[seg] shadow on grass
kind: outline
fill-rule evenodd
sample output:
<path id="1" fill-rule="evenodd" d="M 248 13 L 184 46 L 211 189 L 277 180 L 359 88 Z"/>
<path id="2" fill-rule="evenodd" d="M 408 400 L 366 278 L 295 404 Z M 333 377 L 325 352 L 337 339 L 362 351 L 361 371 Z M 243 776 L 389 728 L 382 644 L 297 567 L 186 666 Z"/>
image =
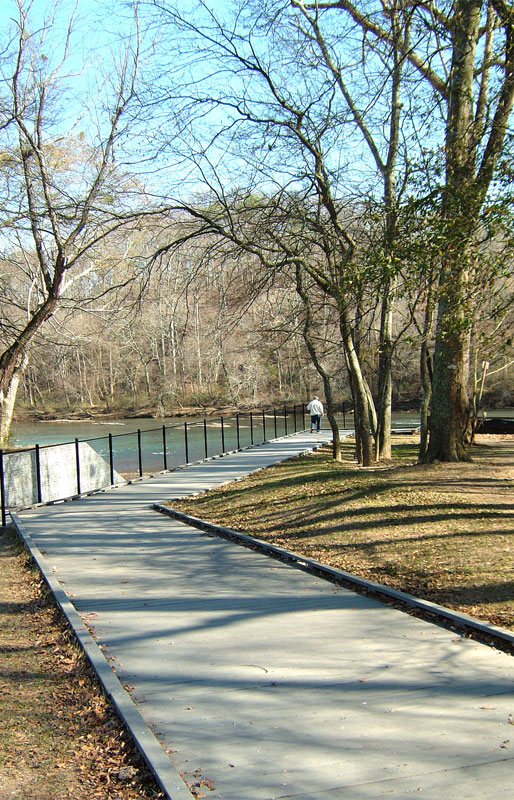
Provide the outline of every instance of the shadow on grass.
<path id="1" fill-rule="evenodd" d="M 225 503 L 237 500 L 239 504 L 242 497 L 250 496 L 255 499 L 248 507 L 258 506 L 267 495 L 295 490 L 294 500 L 298 502 L 306 499 L 310 503 L 316 503 L 320 497 L 325 505 L 332 496 L 337 504 L 373 498 L 390 491 L 408 492 L 411 486 L 413 491 L 433 490 L 456 491 L 470 489 L 488 491 L 499 484 L 497 478 L 478 475 L 467 477 L 458 475 L 441 477 L 433 474 L 425 479 L 421 477 L 425 468 L 418 465 L 403 466 L 398 465 L 386 470 L 380 469 L 363 472 L 349 467 L 326 467 L 322 462 L 317 469 L 301 471 L 283 476 L 284 464 L 271 468 L 267 479 L 252 480 L 247 486 L 237 483 L 231 488 L 224 488 L 218 492 L 214 490 L 204 496 L 199 496 L 194 502 L 199 508 L 204 504 L 210 504 L 215 496 L 222 497 Z M 277 500 L 272 498 L 275 504 L 292 502 L 290 493 Z M 395 480 L 390 477 L 401 470 L 402 480 Z M 345 486 L 345 480 L 354 485 Z M 326 488 L 336 483 L 333 489 Z M 487 463 L 494 469 L 495 464 Z"/>
<path id="2" fill-rule="evenodd" d="M 427 586 L 415 579 L 403 590 L 439 605 L 460 609 L 467 607 L 473 607 L 472 616 L 478 615 L 496 622 L 507 628 L 513 629 L 514 624 L 514 616 L 511 605 L 514 598 L 514 581 L 484 583 L 473 584 L 466 586 L 447 586 L 441 587 Z M 383 572 L 378 578 L 382 578 L 380 582 L 385 583 Z M 502 604 L 508 605 L 502 608 Z M 405 580 L 402 586 L 405 587 Z"/>
<path id="3" fill-rule="evenodd" d="M 363 541 L 350 540 L 327 543 L 323 541 L 320 545 L 329 552 L 331 551 L 343 553 L 347 550 L 369 552 L 383 546 L 392 545 L 396 546 L 406 543 L 412 544 L 433 541 L 433 542 L 484 537 L 500 536 L 507 537 L 514 537 L 514 530 L 507 528 L 505 529 L 497 529 L 493 531 L 481 530 L 458 531 L 449 533 L 426 533 L 419 535 L 381 539 L 375 538 L 371 540 Z M 298 539 L 306 541 L 341 531 L 339 527 L 333 530 L 293 532 L 284 530 L 284 537 L 291 542 Z M 255 527 L 256 532 L 262 534 L 269 530 L 269 528 L 262 531 Z M 349 530 L 355 530 L 355 526 Z"/>

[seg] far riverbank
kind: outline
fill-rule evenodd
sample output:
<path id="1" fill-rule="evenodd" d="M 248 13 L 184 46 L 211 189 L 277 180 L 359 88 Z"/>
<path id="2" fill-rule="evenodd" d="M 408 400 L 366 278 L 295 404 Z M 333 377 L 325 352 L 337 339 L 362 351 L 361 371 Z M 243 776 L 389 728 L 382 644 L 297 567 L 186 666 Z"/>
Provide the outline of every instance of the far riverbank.
<path id="1" fill-rule="evenodd" d="M 19 424 L 26 423 L 46 422 L 97 421 L 106 421 L 114 419 L 148 419 L 159 420 L 173 418 L 208 416 L 223 414 L 231 414 L 243 410 L 254 410 L 248 407 L 223 406 L 219 407 L 209 406 L 177 406 L 161 412 L 154 408 L 143 408 L 136 411 L 121 408 L 117 409 L 99 409 L 72 411 L 54 411 L 21 409 L 16 412 L 14 422 Z"/>

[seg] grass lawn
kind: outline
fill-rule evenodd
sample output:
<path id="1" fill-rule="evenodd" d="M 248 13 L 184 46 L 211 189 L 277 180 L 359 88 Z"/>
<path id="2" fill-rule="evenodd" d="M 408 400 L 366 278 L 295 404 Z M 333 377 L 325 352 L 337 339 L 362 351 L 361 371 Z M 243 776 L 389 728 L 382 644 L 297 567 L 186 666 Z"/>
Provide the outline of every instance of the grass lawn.
<path id="1" fill-rule="evenodd" d="M 170 504 L 173 508 L 279 545 L 319 561 L 514 630 L 514 438 L 481 437 L 473 450 L 473 463 L 416 465 L 416 437 L 395 437 L 392 461 L 369 468 L 359 467 L 353 460 L 353 441 L 344 443 L 343 462 L 333 463 L 329 448 L 274 466 L 228 486 Z"/>

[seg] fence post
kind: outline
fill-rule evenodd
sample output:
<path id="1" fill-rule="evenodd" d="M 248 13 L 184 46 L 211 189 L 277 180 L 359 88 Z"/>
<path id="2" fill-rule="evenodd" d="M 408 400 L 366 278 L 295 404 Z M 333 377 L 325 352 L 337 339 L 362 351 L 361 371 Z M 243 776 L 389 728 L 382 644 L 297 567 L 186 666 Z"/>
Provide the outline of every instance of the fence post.
<path id="1" fill-rule="evenodd" d="M 220 417 L 221 423 L 221 430 L 222 450 L 222 456 L 225 452 L 225 441 L 224 424 L 224 420 L 223 416 Z"/>
<path id="2" fill-rule="evenodd" d="M 187 464 L 189 463 L 188 444 L 188 425 L 187 420 L 184 424 L 185 438 L 185 463 Z"/>
<path id="3" fill-rule="evenodd" d="M 266 436 L 266 429 L 265 416 L 265 412 L 264 408 L 262 412 L 263 430 L 263 442 L 265 442 L 267 441 Z"/>
<path id="4" fill-rule="evenodd" d="M 239 412 L 237 412 L 236 415 L 236 420 L 237 440 L 237 449 L 239 450 L 241 449 L 240 442 L 240 427 Z"/>
<path id="5" fill-rule="evenodd" d="M 346 428 L 346 413 L 345 408 L 345 404 L 344 400 L 342 405 L 343 417 L 343 427 Z"/>
<path id="6" fill-rule="evenodd" d="M 137 428 L 138 455 L 139 475 L 141 479 L 143 476 L 142 452 L 141 434 L 141 430 Z"/>
<path id="7" fill-rule="evenodd" d="M 253 414 L 254 413 L 250 412 L 250 433 L 251 443 L 252 447 L 254 443 L 253 422 Z"/>
<path id="8" fill-rule="evenodd" d="M 81 487 L 80 464 L 80 454 L 79 439 L 75 437 L 75 444 L 76 466 L 77 488 L 77 494 L 80 495 L 81 493 Z"/>
<path id="9" fill-rule="evenodd" d="M 1 506 L 2 522 L 2 526 L 5 527 L 7 523 L 6 510 L 5 484 L 4 463 L 4 454 L 2 449 L 0 449 L 0 484 Z"/>
<path id="10" fill-rule="evenodd" d="M 36 444 L 35 447 L 36 475 L 37 499 L 37 503 L 42 503 L 42 496 L 41 475 L 40 452 L 40 448 L 39 444 Z"/>
<path id="11" fill-rule="evenodd" d="M 166 426 L 164 425 L 162 426 L 163 446 L 163 466 L 164 470 L 167 470 L 167 453 L 166 432 Z"/>
<path id="12" fill-rule="evenodd" d="M 296 434 L 297 430 L 297 424 L 296 409 L 296 405 L 295 403 L 293 407 L 294 423 L 294 431 Z"/>
<path id="13" fill-rule="evenodd" d="M 288 432 L 287 427 L 287 405 L 285 405 L 284 408 L 284 434 L 286 437 Z"/>
<path id="14" fill-rule="evenodd" d="M 110 432 L 108 436 L 109 448 L 109 453 L 110 475 L 110 480 L 112 486 L 114 483 L 114 475 L 113 452 L 113 437 Z"/>
<path id="15" fill-rule="evenodd" d="M 302 403 L 302 429 L 305 429 L 305 403 Z"/>
<path id="16" fill-rule="evenodd" d="M 204 437 L 204 446 L 205 458 L 208 458 L 208 439 L 207 422 L 205 417 L 203 421 Z"/>
<path id="17" fill-rule="evenodd" d="M 274 433 L 276 439 L 277 437 L 277 413 L 276 408 L 273 409 L 274 417 Z"/>

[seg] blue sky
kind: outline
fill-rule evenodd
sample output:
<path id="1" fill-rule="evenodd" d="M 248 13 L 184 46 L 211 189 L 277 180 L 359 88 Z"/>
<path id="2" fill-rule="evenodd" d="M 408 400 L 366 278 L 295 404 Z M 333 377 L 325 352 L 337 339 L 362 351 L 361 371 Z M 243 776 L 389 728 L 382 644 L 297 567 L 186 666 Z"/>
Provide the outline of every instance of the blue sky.
<path id="1" fill-rule="evenodd" d="M 110 116 L 108 108 L 117 86 L 117 75 L 123 54 L 133 35 L 135 28 L 133 15 L 128 0 L 31 0 L 22 0 L 23 9 L 28 16 L 28 28 L 38 45 L 36 52 L 36 68 L 43 68 L 46 74 L 58 67 L 59 77 L 56 84 L 56 102 L 48 108 L 51 118 L 51 135 L 71 141 L 76 137 L 95 145 L 99 140 L 99 134 L 106 134 Z M 146 132 L 152 133 L 152 123 L 149 111 L 145 120 L 132 127 L 131 134 L 116 146 L 117 163 L 127 162 L 129 171 L 139 174 L 146 183 L 158 185 L 183 182 L 191 167 L 178 166 L 176 158 L 169 151 L 165 157 L 155 161 L 148 160 L 153 143 L 146 140 Z M 4 79 L 9 80 L 15 65 L 17 24 L 19 17 L 18 3 L 14 0 L 0 0 L 0 28 L 1 34 L 0 53 L 5 45 L 7 34 L 13 37 L 11 62 L 3 65 Z M 154 26 L 141 47 L 146 69 L 152 57 L 152 39 L 159 34 L 159 26 Z M 67 28 L 73 17 L 73 28 L 71 46 L 66 62 L 62 64 Z M 143 31 L 151 16 L 143 5 L 141 13 Z M 185 11 L 193 8 L 191 0 L 178 0 Z M 46 22 L 46 29 L 43 44 L 39 48 L 39 38 Z M 150 71 L 145 76 L 145 81 L 157 67 L 152 62 Z M 160 50 L 160 55 L 167 52 L 165 47 Z M 172 133 L 173 122 L 167 128 Z M 193 185 L 198 189 L 198 178 Z M 213 0 L 215 7 L 219 0 Z"/>
<path id="2" fill-rule="evenodd" d="M 62 71 L 69 87 L 66 94 L 59 88 L 61 102 L 55 104 L 55 129 L 57 135 L 82 134 L 92 141 L 97 133 L 105 129 L 101 117 L 116 84 L 116 67 L 133 28 L 129 3 L 125 0 L 34 0 L 23 0 L 25 9 L 30 11 L 34 31 L 55 8 L 55 19 L 45 44 L 46 68 L 58 63 L 62 56 L 63 43 L 69 19 L 75 14 L 73 39 L 70 58 Z M 182 160 L 179 167 L 177 151 L 173 152 L 174 137 L 173 98 L 145 112 L 146 118 L 126 142 L 126 148 L 117 147 L 117 158 L 131 161 L 131 168 L 151 182 L 184 183 L 186 174 L 192 178 L 190 186 L 197 190 L 202 180 L 193 176 L 194 169 Z M 155 87 L 160 82 L 160 74 L 164 75 L 161 87 L 162 95 L 166 94 L 168 80 L 172 86 L 175 53 L 171 54 L 166 37 L 173 36 L 172 29 L 159 24 L 154 27 L 144 43 L 143 52 L 144 68 L 151 67 L 145 76 L 148 85 L 153 74 Z M 225 157 L 224 143 L 220 138 L 219 145 L 211 147 L 210 152 L 216 163 L 216 170 L 228 183 L 244 181 L 244 164 L 233 150 Z M 221 124 L 226 112 L 213 106 L 205 117 L 198 113 L 194 131 L 201 140 L 193 143 L 201 149 L 204 138 L 212 134 L 209 124 Z M 351 159 L 357 183 L 363 180 L 363 170 L 369 158 L 358 137 L 351 142 Z M 4 32 L 11 19 L 18 17 L 17 0 L 0 0 L 0 24 Z M 213 57 L 200 64 L 193 57 L 191 70 L 205 70 L 210 77 L 211 89 L 219 82 L 218 66 Z M 231 0 L 209 0 L 210 7 L 230 12 Z M 335 162 L 349 150 L 342 143 L 334 142 L 333 151 Z M 176 0 L 176 5 L 185 12 L 192 11 L 197 4 L 192 0 Z M 277 148 L 276 164 L 270 163 L 271 173 L 280 180 L 281 153 Z M 226 69 L 222 79 L 235 87 L 240 78 Z M 158 141 L 161 146 L 161 158 L 152 162 L 148 157 Z M 153 54 L 151 43 L 154 35 L 162 35 L 161 47 Z M 143 30 L 149 17 L 148 8 L 143 1 L 141 13 Z M 184 136 L 184 153 L 187 153 L 188 141 Z M 272 148 L 266 159 L 272 160 Z"/>
<path id="3" fill-rule="evenodd" d="M 94 130 L 100 117 L 99 109 L 106 105 L 116 83 L 116 65 L 120 62 L 130 27 L 130 17 L 123 1 L 115 4 L 125 16 L 113 14 L 106 3 L 99 0 L 64 0 L 54 3 L 43 0 L 23 1 L 23 7 L 28 16 L 27 28 L 37 46 L 33 55 L 35 70 L 42 69 L 47 77 L 55 69 L 56 93 L 57 102 L 51 107 L 56 131 L 63 133 L 88 134 Z M 16 0 L 1 0 L 0 23 L 3 46 L 7 35 L 13 36 L 10 62 L 3 64 L 3 73 L 7 80 L 14 70 L 19 13 Z M 71 18 L 73 22 L 70 47 L 64 63 L 66 34 Z"/>

